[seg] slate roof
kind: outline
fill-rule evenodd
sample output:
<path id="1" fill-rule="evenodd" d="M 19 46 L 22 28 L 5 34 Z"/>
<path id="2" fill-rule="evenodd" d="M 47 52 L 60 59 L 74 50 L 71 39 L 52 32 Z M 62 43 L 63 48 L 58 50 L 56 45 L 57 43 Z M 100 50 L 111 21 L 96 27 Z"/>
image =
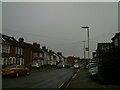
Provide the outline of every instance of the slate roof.
<path id="1" fill-rule="evenodd" d="M 39 47 L 36 47 L 29 43 L 24 43 L 26 46 L 34 52 L 44 53 L 43 52 Z"/>
<path id="2" fill-rule="evenodd" d="M 15 38 L 7 35 L 1 34 L 0 35 L 1 37 L 2 35 L 2 44 L 7 45 L 18 47 L 24 48 L 24 46 L 18 42 Z"/>
<path id="3" fill-rule="evenodd" d="M 114 34 L 116 35 L 110 40 L 114 40 L 113 39 L 118 37 L 119 35 L 120 37 L 120 32 L 118 33 Z"/>

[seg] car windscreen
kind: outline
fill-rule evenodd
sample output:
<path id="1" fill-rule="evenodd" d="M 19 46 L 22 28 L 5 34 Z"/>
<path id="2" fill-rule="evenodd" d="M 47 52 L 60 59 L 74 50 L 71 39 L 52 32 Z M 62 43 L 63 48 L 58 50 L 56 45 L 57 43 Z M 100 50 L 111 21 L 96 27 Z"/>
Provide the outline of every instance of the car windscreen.
<path id="1" fill-rule="evenodd" d="M 16 68 L 16 65 L 10 65 L 12 66 L 8 66 L 5 68 Z"/>

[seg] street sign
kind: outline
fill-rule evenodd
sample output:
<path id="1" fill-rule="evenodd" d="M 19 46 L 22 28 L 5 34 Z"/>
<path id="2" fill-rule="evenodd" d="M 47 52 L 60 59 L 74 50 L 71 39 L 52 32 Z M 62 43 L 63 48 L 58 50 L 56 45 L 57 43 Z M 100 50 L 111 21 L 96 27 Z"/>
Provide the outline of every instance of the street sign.
<path id="1" fill-rule="evenodd" d="M 89 48 L 85 48 L 86 51 L 89 51 Z"/>

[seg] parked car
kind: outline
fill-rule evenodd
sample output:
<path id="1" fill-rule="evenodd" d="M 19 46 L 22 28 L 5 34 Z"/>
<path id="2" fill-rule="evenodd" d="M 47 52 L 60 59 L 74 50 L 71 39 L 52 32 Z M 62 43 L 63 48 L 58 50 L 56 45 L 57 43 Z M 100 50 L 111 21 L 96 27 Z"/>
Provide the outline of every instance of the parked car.
<path id="1" fill-rule="evenodd" d="M 65 67 L 68 68 L 72 67 L 74 65 L 72 64 L 65 64 Z"/>
<path id="2" fill-rule="evenodd" d="M 84 66 L 83 64 L 79 64 L 80 68 Z"/>
<path id="3" fill-rule="evenodd" d="M 57 68 L 64 68 L 66 66 L 64 64 L 60 63 L 57 65 Z"/>
<path id="4" fill-rule="evenodd" d="M 8 66 L 6 68 L 2 69 L 2 74 L 3 78 L 5 76 L 14 76 L 19 77 L 21 75 L 29 75 L 29 68 L 26 67 L 22 65 L 12 65 Z"/>
<path id="5" fill-rule="evenodd" d="M 98 66 L 98 64 L 96 63 L 89 63 L 86 67 L 87 69 L 91 69 L 90 68 Z"/>
<path id="6" fill-rule="evenodd" d="M 99 79 L 98 78 L 98 67 L 96 66 L 97 67 L 93 67 L 88 70 L 89 77 L 95 80 Z"/>
<path id="7" fill-rule="evenodd" d="M 80 68 L 80 65 L 79 64 L 75 64 L 74 67 L 76 69 Z"/>
<path id="8" fill-rule="evenodd" d="M 31 65 L 33 66 L 31 67 L 36 68 L 40 68 L 40 65 L 37 63 L 35 63 Z"/>

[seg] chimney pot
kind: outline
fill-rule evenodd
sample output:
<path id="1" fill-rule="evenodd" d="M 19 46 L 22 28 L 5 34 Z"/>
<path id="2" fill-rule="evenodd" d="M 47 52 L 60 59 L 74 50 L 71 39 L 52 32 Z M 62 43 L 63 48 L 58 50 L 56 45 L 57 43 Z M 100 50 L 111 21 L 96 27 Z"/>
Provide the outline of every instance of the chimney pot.
<path id="1" fill-rule="evenodd" d="M 43 46 L 42 49 L 46 49 L 46 46 Z"/>
<path id="2" fill-rule="evenodd" d="M 19 40 L 20 43 L 23 43 L 24 42 L 24 38 L 20 37 Z"/>

